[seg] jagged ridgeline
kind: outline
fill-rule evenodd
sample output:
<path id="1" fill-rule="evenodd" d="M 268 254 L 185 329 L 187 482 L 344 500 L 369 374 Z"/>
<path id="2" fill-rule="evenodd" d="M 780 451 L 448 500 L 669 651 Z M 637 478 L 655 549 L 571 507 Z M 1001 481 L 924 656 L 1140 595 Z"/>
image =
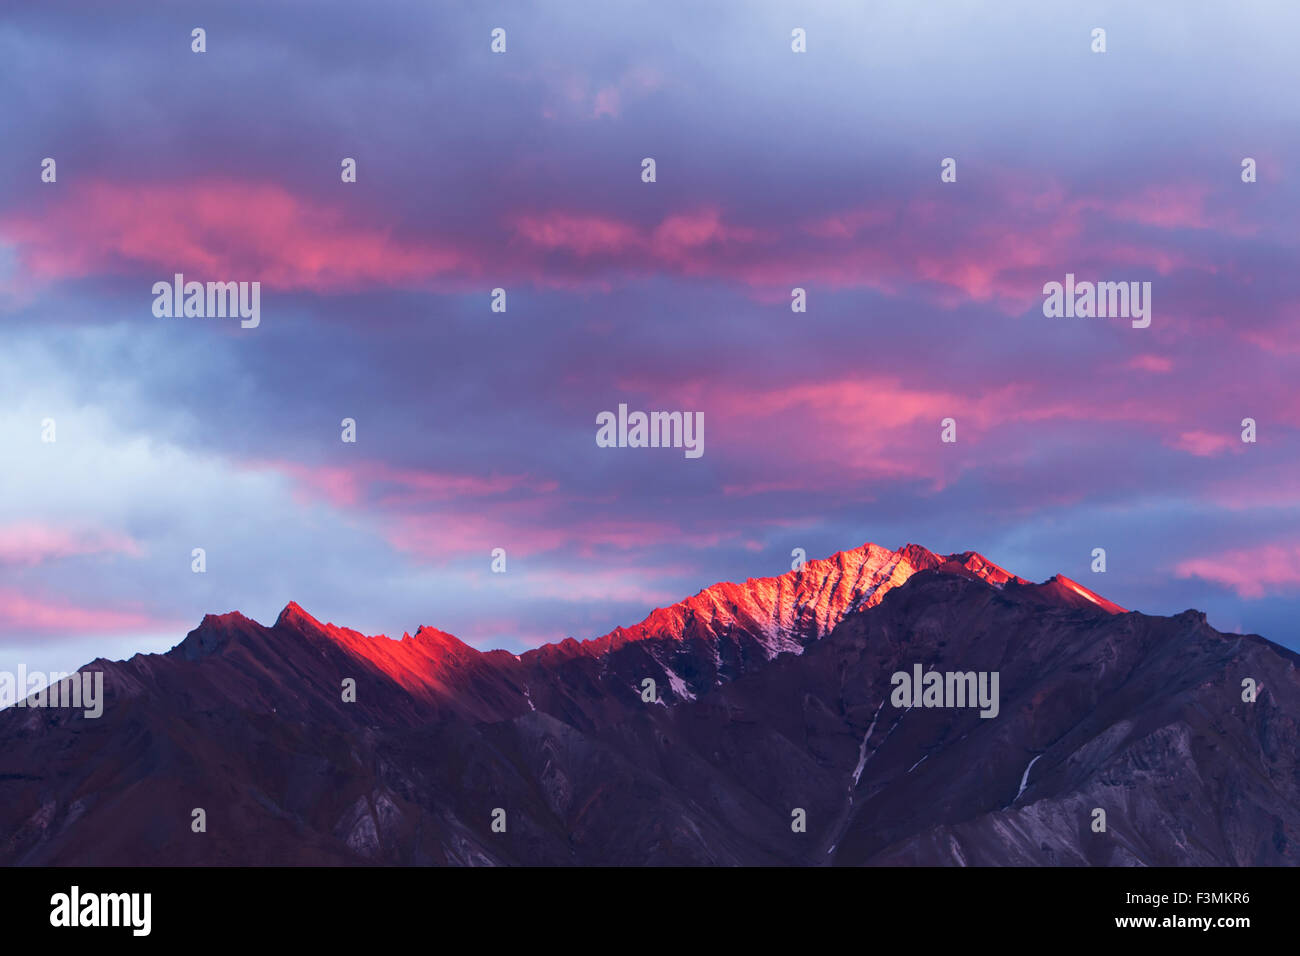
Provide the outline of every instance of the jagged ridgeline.
<path id="1" fill-rule="evenodd" d="M 235 613 L 208 617 L 169 653 L 87 665 L 105 674 L 102 717 L 56 708 L 11 708 L 0 715 L 0 830 L 5 864 L 995 864 L 1196 865 L 1296 864 L 1300 820 L 1297 655 L 1256 636 L 1221 634 L 1198 611 L 1162 618 L 1127 611 L 1062 576 L 1031 584 L 972 552 L 943 557 L 911 544 L 895 552 L 869 544 L 775 577 L 720 584 L 593 641 L 568 640 L 520 655 L 479 651 L 432 627 L 394 641 L 319 622 L 292 603 L 269 628 Z"/>

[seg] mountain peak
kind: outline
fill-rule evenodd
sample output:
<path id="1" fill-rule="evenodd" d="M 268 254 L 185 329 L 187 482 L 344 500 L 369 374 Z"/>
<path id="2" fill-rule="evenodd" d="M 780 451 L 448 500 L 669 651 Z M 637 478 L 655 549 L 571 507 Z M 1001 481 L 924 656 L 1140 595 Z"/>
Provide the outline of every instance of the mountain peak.
<path id="1" fill-rule="evenodd" d="M 323 625 L 296 602 L 291 600 L 283 609 L 276 619 L 275 626 L 279 626 L 286 623 L 299 624 L 306 624 L 323 629 Z"/>
<path id="2" fill-rule="evenodd" d="M 259 625 L 238 611 L 232 611 L 222 614 L 206 613 L 198 626 L 193 629 L 168 653 L 177 655 L 187 660 L 195 660 L 215 653 L 226 647 L 237 634 L 250 632 L 259 629 Z"/>
<path id="3" fill-rule="evenodd" d="M 759 646 L 761 657 L 769 659 L 781 653 L 800 653 L 808 643 L 827 635 L 848 613 L 876 606 L 888 591 L 903 584 L 917 571 L 934 570 L 976 578 L 1000 589 L 1008 583 L 1030 584 L 974 551 L 942 556 L 912 542 L 894 551 L 870 542 L 856 548 L 840 551 L 820 559 L 808 560 L 781 575 L 717 583 L 670 607 L 654 609 L 640 624 L 617 628 L 600 638 L 579 642 L 568 640 L 524 653 L 545 659 L 582 653 L 599 655 L 636 640 L 662 638 L 680 640 L 703 639 L 715 645 L 741 635 Z"/>
<path id="4" fill-rule="evenodd" d="M 249 623 L 256 623 L 239 611 L 230 611 L 222 614 L 206 613 L 199 626 L 218 627 L 226 627 Z"/>
<path id="5" fill-rule="evenodd" d="M 1044 585 L 1058 584 L 1091 603 L 1114 614 L 1120 614 L 1127 613 L 1126 609 L 1106 599 L 1062 574 L 1056 574 Z"/>
<path id="6" fill-rule="evenodd" d="M 410 639 L 415 642 L 426 646 L 459 652 L 466 650 L 477 653 L 472 647 L 454 635 L 436 628 L 421 624 L 417 629 L 414 635 L 409 635 Z"/>

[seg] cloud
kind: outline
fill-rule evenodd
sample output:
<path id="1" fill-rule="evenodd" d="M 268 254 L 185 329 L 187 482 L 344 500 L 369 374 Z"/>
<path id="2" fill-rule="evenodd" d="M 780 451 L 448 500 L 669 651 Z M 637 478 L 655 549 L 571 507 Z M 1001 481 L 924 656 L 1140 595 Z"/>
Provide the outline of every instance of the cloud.
<path id="1" fill-rule="evenodd" d="M 1166 357 L 1148 354 L 1143 354 L 1132 357 L 1124 366 L 1128 368 L 1160 374 L 1166 374 L 1172 371 L 1174 367 L 1172 360 Z"/>
<path id="2" fill-rule="evenodd" d="M 1221 455 L 1232 450 L 1239 450 L 1241 444 L 1236 433 L 1222 433 L 1199 430 L 1181 432 L 1170 444 L 1173 447 L 1199 457 L 1211 457 Z"/>
<path id="3" fill-rule="evenodd" d="M 107 554 L 121 554 L 138 558 L 142 553 L 139 544 L 128 535 L 103 529 L 58 527 L 29 522 L 19 522 L 0 526 L 0 564 L 31 565 L 76 556 Z"/>
<path id="4" fill-rule="evenodd" d="M 1179 562 L 1175 569 L 1176 575 L 1183 578 L 1195 577 L 1230 588 L 1244 599 L 1260 599 L 1268 594 L 1293 592 L 1300 588 L 1300 545 L 1289 543 L 1271 544 L 1255 548 L 1231 550 Z"/>
<path id="5" fill-rule="evenodd" d="M 142 610 L 130 610 L 117 607 L 79 605 L 69 600 L 68 596 L 46 597 L 30 595 L 11 588 L 2 588 L 0 592 L 0 629 L 12 634 L 29 634 L 49 636 L 72 634 L 107 634 L 131 631 L 155 631 L 180 626 L 176 619 L 162 619 Z"/>
<path id="6" fill-rule="evenodd" d="M 16 246 L 21 265 L 33 279 L 46 281 L 104 275 L 146 275 L 169 281 L 174 272 L 188 273 L 190 279 L 225 281 L 235 277 L 257 280 L 278 290 L 343 291 L 384 284 L 422 284 L 449 273 L 472 270 L 475 263 L 451 244 L 399 239 L 389 228 L 368 226 L 348 217 L 340 207 L 309 201 L 273 184 L 220 181 L 136 185 L 102 181 L 68 186 L 42 213 L 10 212 L 0 217 L 0 234 Z"/>
<path id="7" fill-rule="evenodd" d="M 243 462 L 240 468 L 284 474 L 296 482 L 304 499 L 319 498 L 339 507 L 352 507 L 365 503 L 385 508 L 397 508 L 469 498 L 499 496 L 522 490 L 544 493 L 555 490 L 555 482 L 514 475 L 436 472 L 397 467 L 379 460 L 365 460 L 349 465 L 310 465 L 289 461 L 254 461 Z"/>
<path id="8" fill-rule="evenodd" d="M 1190 211 L 1171 213 L 1161 201 L 1165 187 L 1140 187 L 1118 197 L 1070 194 L 1056 179 L 1003 172 L 974 187 L 974 194 L 954 205 L 952 195 L 915 185 L 906 193 L 845 209 L 810 211 L 791 222 L 759 206 L 740 215 L 725 203 L 676 198 L 655 218 L 610 208 L 596 210 L 566 191 L 547 190 L 541 200 L 492 196 L 472 224 L 410 223 L 391 207 L 362 208 L 345 188 L 309 193 L 268 182 L 199 178 L 189 182 L 129 183 L 99 178 L 67 185 L 50 202 L 0 211 L 0 234 L 23 269 L 23 284 L 122 275 L 168 281 L 176 271 L 201 280 L 256 279 L 274 291 L 325 294 L 384 288 L 461 290 L 481 285 L 481 277 L 559 287 L 588 283 L 607 288 L 613 282 L 654 274 L 727 281 L 762 299 L 796 284 L 872 289 L 894 296 L 919 295 L 950 308 L 968 301 L 988 302 L 1014 315 L 1040 302 L 1042 283 L 1064 271 L 1104 266 L 1137 274 L 1169 275 L 1181 269 L 1213 273 L 1221 267 L 1201 250 L 1169 241 L 1183 227 L 1206 224 Z M 1203 207 L 1206 185 L 1182 183 L 1190 209 Z M 1114 222 L 1140 228 L 1116 234 Z"/>

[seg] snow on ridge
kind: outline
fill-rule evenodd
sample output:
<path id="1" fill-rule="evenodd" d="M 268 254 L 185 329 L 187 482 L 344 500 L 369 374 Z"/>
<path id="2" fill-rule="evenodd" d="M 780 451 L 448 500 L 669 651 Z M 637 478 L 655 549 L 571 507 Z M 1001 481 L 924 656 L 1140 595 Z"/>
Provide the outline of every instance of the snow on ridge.
<path id="1" fill-rule="evenodd" d="M 670 668 L 668 666 L 660 663 L 669 681 L 670 687 L 675 697 L 681 700 L 691 701 L 696 699 L 695 694 L 690 691 L 685 681 Z"/>
<path id="2" fill-rule="evenodd" d="M 877 606 L 889 591 L 907 582 L 919 570 L 949 562 L 960 563 L 978 577 L 998 588 L 1015 576 L 974 552 L 941 556 L 912 543 L 893 551 L 868 542 L 861 547 L 805 562 L 800 568 L 776 575 L 747 579 L 742 583 L 721 581 L 670 607 L 656 610 L 638 625 L 617 631 L 627 639 L 684 637 L 688 633 L 731 642 L 738 631 L 755 640 L 767 660 L 784 653 L 801 654 L 809 642 L 825 637 L 850 613 Z"/>
<path id="3" fill-rule="evenodd" d="M 856 786 L 867 761 L 868 757 L 867 750 L 868 742 L 874 730 L 881 710 L 885 704 L 886 698 L 882 698 L 881 703 L 873 716 L 872 720 L 865 733 L 860 748 L 859 759 L 852 776 L 854 786 Z"/>
<path id="4" fill-rule="evenodd" d="M 1044 755 L 1040 754 L 1032 758 L 1024 771 L 1018 792 L 1012 803 L 1014 804 L 1021 796 L 1027 787 L 1030 772 L 1035 763 Z"/>

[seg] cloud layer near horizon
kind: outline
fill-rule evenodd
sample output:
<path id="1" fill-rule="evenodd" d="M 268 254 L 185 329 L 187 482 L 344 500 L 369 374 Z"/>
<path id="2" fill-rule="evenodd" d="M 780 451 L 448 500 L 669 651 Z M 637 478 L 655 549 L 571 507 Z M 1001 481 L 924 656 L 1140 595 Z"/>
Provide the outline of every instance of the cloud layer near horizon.
<path id="1" fill-rule="evenodd" d="M 1300 416 L 1296 213 L 1300 105 L 1279 94 L 1300 78 L 1290 45 L 1300 14 L 1283 4 L 1242 3 L 1225 19 L 1209 3 L 1099 4 L 1084 18 L 1032 3 L 829 5 L 810 13 L 777 3 L 596 5 L 475 5 L 472 11 L 387 2 L 357 10 L 236 2 L 221 5 L 52 4 L 17 12 L 0 29 L 8 135 L 0 161 L 0 442 L 11 452 L 0 475 L 0 654 L 67 666 L 172 644 L 206 612 L 239 609 L 267 621 L 290 599 L 337 624 L 392 634 L 430 623 L 485 648 L 597 635 L 719 580 L 784 572 L 796 546 L 814 557 L 871 542 L 980 552 L 1026 578 L 1065 573 L 1124 606 L 1159 614 L 1205 607 L 1213 624 L 1297 646 Z M 189 279 L 262 282 L 262 324 L 152 316 L 152 284 L 181 272 Z M 1041 287 L 1065 277 L 1152 282 L 1153 323 L 1043 317 Z M 595 415 L 618 407 L 703 411 L 706 453 L 596 447 Z M 1089 53 L 1089 30 L 1107 27 L 1109 53 Z M 791 27 L 808 29 L 809 53 L 790 54 Z M 509 30 L 506 56 L 487 49 L 494 26 Z M 939 160 L 957 158 L 958 182 L 939 183 Z M 189 30 L 207 29 L 208 53 L 190 53 Z M 358 160 L 358 183 L 339 182 L 342 157 Z M 1092 548 L 1107 548 L 1107 574 L 1089 573 Z M 58 183 L 39 182 L 44 156 L 58 159 Z M 358 421 L 356 445 L 338 441 L 343 417 Z M 944 417 L 958 420 L 958 443 L 939 443 Z M 1242 418 L 1258 420 L 1259 442 L 1240 442 Z M 509 572 L 491 574 L 489 553 L 505 547 Z M 793 286 L 807 289 L 808 313 L 790 312 Z M 208 551 L 207 574 L 190 573 L 192 548 Z M 1259 162 L 1259 182 L 1240 182 L 1244 156 Z M 642 157 L 656 158 L 658 182 L 640 182 Z M 488 310 L 494 287 L 508 290 L 508 312 Z M 57 443 L 39 441 L 44 419 L 57 421 Z"/>

